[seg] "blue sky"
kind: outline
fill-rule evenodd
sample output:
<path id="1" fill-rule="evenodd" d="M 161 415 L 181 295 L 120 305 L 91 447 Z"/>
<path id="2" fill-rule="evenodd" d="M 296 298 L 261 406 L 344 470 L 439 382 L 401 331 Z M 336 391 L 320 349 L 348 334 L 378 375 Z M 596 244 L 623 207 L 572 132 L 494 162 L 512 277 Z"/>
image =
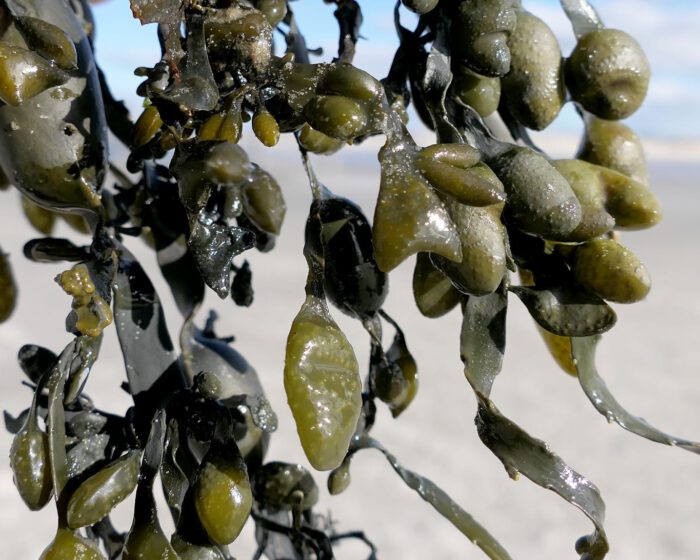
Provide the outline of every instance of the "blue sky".
<path id="1" fill-rule="evenodd" d="M 622 29 L 630 33 L 642 44 L 650 59 L 653 75 L 646 103 L 626 122 L 646 138 L 667 139 L 700 139 L 700 0 L 599 0 L 594 3 L 607 26 Z M 131 16 L 126 0 L 113 0 L 94 7 L 97 24 L 97 58 L 107 73 L 115 96 L 126 99 L 133 112 L 137 111 L 139 101 L 133 93 L 140 80 L 132 75 L 134 67 L 140 65 L 152 65 L 159 57 L 154 25 L 142 27 Z M 356 64 L 379 77 L 384 75 L 397 44 L 392 21 L 393 0 L 360 0 L 366 18 L 361 33 L 368 39 L 359 44 Z M 336 49 L 336 24 L 332 14 L 332 7 L 319 0 L 300 0 L 292 4 L 309 46 L 324 48 L 324 55 L 318 61 L 331 59 Z M 568 54 L 574 46 L 573 34 L 557 0 L 524 0 L 524 6 L 547 22 L 559 38 L 564 54 Z M 566 108 L 551 128 L 553 132 L 572 135 L 580 133 L 580 123 L 572 109 Z"/>

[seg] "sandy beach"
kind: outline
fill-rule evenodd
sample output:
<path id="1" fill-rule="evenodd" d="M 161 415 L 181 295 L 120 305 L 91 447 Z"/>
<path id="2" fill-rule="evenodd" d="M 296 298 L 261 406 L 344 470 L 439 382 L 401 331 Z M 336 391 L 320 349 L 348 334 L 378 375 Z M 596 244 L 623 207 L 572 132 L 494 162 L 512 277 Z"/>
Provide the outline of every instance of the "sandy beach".
<path id="1" fill-rule="evenodd" d="M 609 424 L 591 406 L 575 380 L 557 369 L 521 303 L 512 296 L 508 319 L 508 345 L 504 370 L 497 380 L 493 397 L 501 411 L 535 436 L 545 440 L 567 462 L 598 485 L 607 504 L 607 524 L 612 560 L 668 559 L 689 560 L 697 557 L 697 528 L 700 521 L 700 458 L 688 452 L 650 443 Z M 437 320 L 424 319 L 415 308 L 411 291 L 412 259 L 391 275 L 391 292 L 385 309 L 401 323 L 419 366 L 421 388 L 413 404 L 397 421 L 384 409 L 380 410 L 374 433 L 406 466 L 434 480 L 490 530 L 515 559 L 574 559 L 574 540 L 593 529 L 581 512 L 526 480 L 511 481 L 497 459 L 480 443 L 474 427 L 475 399 L 464 378 L 459 357 L 459 312 Z M 692 179 L 699 168 L 655 161 L 651 167 L 653 185 L 664 206 L 665 220 L 654 230 L 624 234 L 623 241 L 646 263 L 655 284 L 647 300 L 632 306 L 616 306 L 618 325 L 605 337 L 599 351 L 598 368 L 621 404 L 661 429 L 681 437 L 700 439 L 700 359 L 696 351 L 700 333 L 700 299 L 697 294 L 700 192 Z M 306 464 L 286 401 L 282 381 L 284 345 L 291 321 L 302 302 L 305 266 L 301 253 L 303 225 L 310 198 L 299 161 L 292 149 L 266 151 L 251 145 L 251 158 L 278 176 L 288 202 L 288 214 L 277 247 L 270 254 L 246 253 L 253 269 L 256 300 L 247 310 L 209 294 L 205 306 L 219 311 L 218 333 L 236 335 L 235 347 L 254 365 L 279 418 L 280 429 L 273 437 L 268 459 Z M 380 559 L 477 559 L 485 556 L 399 480 L 381 455 L 366 450 L 353 461 L 351 486 L 342 496 L 329 497 L 324 474 L 315 475 L 321 491 L 318 513 L 330 511 L 339 531 L 362 529 L 378 546 Z M 28 405 L 31 396 L 14 357 L 22 344 L 32 342 L 58 350 L 70 339 L 63 326 L 71 301 L 52 280 L 64 266 L 31 263 L 22 257 L 22 244 L 34 235 L 23 220 L 17 192 L 7 191 L 0 210 L 2 248 L 9 254 L 20 289 L 18 308 L 10 321 L 0 326 L 0 406 L 16 414 Z M 28 511 L 16 493 L 7 460 L 0 461 L 0 535 L 4 559 L 37 559 L 56 529 L 52 505 L 35 514 Z M 314 162 L 320 178 L 336 193 L 356 199 L 371 218 L 379 179 L 377 160 L 369 155 L 379 145 L 375 144 Z M 105 410 L 121 412 L 130 404 L 129 396 L 119 389 L 124 369 L 112 330 L 85 391 Z M 178 332 L 180 318 L 150 250 L 136 238 L 127 244 L 148 269 L 163 301 L 172 333 Z M 369 342 L 360 325 L 333 309 L 333 314 L 353 344 L 362 368 L 366 368 Z M 250 526 L 230 549 L 237 558 L 250 558 L 255 547 Z M 352 543 L 337 548 L 338 559 L 366 558 L 362 545 Z M 118 508 L 114 519 L 127 531 L 134 507 L 130 500 Z M 55 234 L 87 243 L 87 238 L 61 227 Z M 7 458 L 11 437 L 2 430 L 0 447 Z"/>

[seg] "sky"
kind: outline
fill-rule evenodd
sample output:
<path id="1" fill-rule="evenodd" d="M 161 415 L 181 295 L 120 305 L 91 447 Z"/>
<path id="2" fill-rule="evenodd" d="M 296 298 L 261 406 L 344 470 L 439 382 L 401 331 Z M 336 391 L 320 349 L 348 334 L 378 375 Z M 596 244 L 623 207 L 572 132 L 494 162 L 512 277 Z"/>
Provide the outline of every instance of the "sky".
<path id="1" fill-rule="evenodd" d="M 647 99 L 642 107 L 625 122 L 641 135 L 670 154 L 679 156 L 677 147 L 683 141 L 683 157 L 692 158 L 700 141 L 700 0 L 597 0 L 594 4 L 607 26 L 624 30 L 632 35 L 641 43 L 649 58 L 653 74 Z M 143 27 L 132 17 L 125 0 L 113 0 L 94 7 L 97 23 L 97 56 L 109 79 L 116 96 L 126 100 L 132 111 L 139 112 L 139 100 L 133 93 L 140 80 L 133 75 L 133 69 L 140 65 L 153 65 L 159 57 L 154 24 Z M 394 0 L 360 0 L 364 15 L 362 34 L 365 39 L 359 43 L 355 64 L 378 77 L 385 75 L 397 45 L 392 16 Z M 324 53 L 317 61 L 328 61 L 334 56 L 337 43 L 337 26 L 332 14 L 334 6 L 324 4 L 322 0 L 299 0 L 292 3 L 300 26 L 310 47 L 323 47 Z M 555 31 L 565 56 L 570 53 L 575 43 L 571 27 L 557 0 L 523 0 L 524 7 L 541 18 Z M 570 104 L 544 134 L 552 138 L 578 136 L 581 130 L 580 121 Z M 410 24 L 413 15 L 404 12 L 405 24 Z"/>

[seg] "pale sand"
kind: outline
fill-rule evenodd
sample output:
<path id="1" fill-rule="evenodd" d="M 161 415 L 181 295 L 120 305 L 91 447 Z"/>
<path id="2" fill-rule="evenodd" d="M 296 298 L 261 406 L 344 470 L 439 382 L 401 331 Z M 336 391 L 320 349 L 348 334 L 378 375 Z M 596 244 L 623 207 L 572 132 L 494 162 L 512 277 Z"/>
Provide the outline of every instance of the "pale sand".
<path id="1" fill-rule="evenodd" d="M 534 435 L 543 439 L 573 467 L 599 485 L 607 504 L 607 526 L 614 560 L 698 558 L 696 542 L 700 520 L 700 459 L 684 451 L 650 443 L 607 423 L 591 406 L 575 381 L 557 369 L 519 301 L 512 297 L 508 328 L 508 351 L 503 374 L 496 382 L 494 399 L 502 411 Z M 511 482 L 496 458 L 479 442 L 474 426 L 475 401 L 462 373 L 458 350 L 459 320 L 457 311 L 439 320 L 424 319 L 414 307 L 410 287 L 412 261 L 391 275 L 391 294 L 385 308 L 402 324 L 420 368 L 421 388 L 412 406 L 396 421 L 382 408 L 374 433 L 407 466 L 435 480 L 497 537 L 516 559 L 574 559 L 573 542 L 593 527 L 579 511 L 525 479 Z M 700 301 L 696 290 L 700 195 L 686 173 L 670 176 L 660 167 L 654 185 L 665 207 L 666 220 L 653 231 L 627 234 L 623 239 L 645 261 L 654 279 L 654 290 L 643 304 L 617 307 L 619 323 L 606 337 L 597 363 L 618 400 L 662 429 L 679 436 L 700 438 L 700 372 L 697 347 L 700 330 Z M 219 333 L 237 335 L 235 346 L 255 365 L 281 422 L 267 459 L 305 462 L 285 400 L 282 381 L 284 343 L 291 320 L 302 302 L 305 268 L 301 253 L 302 231 L 309 196 L 297 158 L 284 152 L 252 150 L 254 159 L 274 172 L 283 184 L 289 209 L 281 240 L 272 254 L 248 254 L 254 273 L 256 300 L 249 310 L 210 295 L 206 302 L 220 311 Z M 483 554 L 402 483 L 379 454 L 365 451 L 353 461 L 353 483 L 345 495 L 329 498 L 323 473 L 316 477 L 322 492 L 319 513 L 331 509 L 340 530 L 364 529 L 379 547 L 381 559 L 421 559 L 484 558 Z M 20 255 L 23 242 L 34 235 L 24 224 L 15 192 L 6 192 L 1 210 L 3 251 L 9 252 L 21 289 L 19 306 L 10 322 L 0 326 L 0 351 L 2 356 L 1 407 L 16 412 L 29 405 L 30 392 L 19 385 L 23 377 L 14 358 L 20 345 L 31 341 L 58 350 L 70 339 L 62 327 L 70 301 L 51 280 L 63 267 L 30 263 Z M 55 526 L 53 506 L 31 514 L 19 500 L 5 459 L 0 464 L 0 540 L 3 559 L 36 559 L 51 538 Z M 336 192 L 357 199 L 371 217 L 378 178 L 376 159 L 366 156 L 367 148 L 317 163 L 320 177 Z M 119 389 L 124 372 L 112 333 L 86 389 L 100 407 L 119 412 L 129 405 L 129 397 Z M 148 268 L 163 298 L 173 333 L 180 320 L 148 249 L 137 239 L 128 244 Z M 360 364 L 366 364 L 368 339 L 358 324 L 332 311 L 355 346 Z M 250 558 L 253 547 L 250 527 L 231 550 L 238 558 Z M 340 559 L 366 558 L 363 547 L 353 544 L 338 548 Z M 131 502 L 116 512 L 121 529 L 129 528 Z M 0 448 L 8 450 L 11 438 L 2 430 Z M 58 234 L 79 237 L 64 227 Z"/>

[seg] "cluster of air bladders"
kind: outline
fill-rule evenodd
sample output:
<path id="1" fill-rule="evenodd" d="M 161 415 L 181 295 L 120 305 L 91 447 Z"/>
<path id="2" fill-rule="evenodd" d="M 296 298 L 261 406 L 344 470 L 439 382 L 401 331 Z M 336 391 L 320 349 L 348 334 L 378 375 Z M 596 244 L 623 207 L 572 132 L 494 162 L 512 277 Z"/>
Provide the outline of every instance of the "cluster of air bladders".
<path id="1" fill-rule="evenodd" d="M 478 399 L 478 434 L 514 478 L 520 473 L 579 507 L 596 524 L 594 533 L 576 542 L 581 559 L 602 559 L 609 548 L 603 528 L 604 505 L 595 486 L 499 412 L 488 396 L 503 359 L 508 292 L 513 292 L 529 310 L 558 365 L 578 379 L 601 414 L 646 438 L 698 452 L 699 445 L 665 435 L 619 407 L 596 372 L 593 355 L 599 335 L 613 326 L 616 316 L 607 302 L 633 303 L 649 293 L 650 277 L 639 259 L 618 241 L 618 231 L 648 228 L 660 221 L 660 205 L 650 190 L 640 139 L 620 121 L 634 112 L 644 99 L 649 79 L 648 61 L 637 42 L 623 31 L 606 28 L 586 0 L 561 0 L 579 41 L 566 58 L 549 26 L 514 0 L 402 0 L 405 7 L 421 15 L 414 31 L 402 27 L 398 3 L 394 12 L 400 43 L 387 77 L 381 82 L 351 64 L 363 16 L 355 0 L 333 0 L 340 30 L 339 53 L 334 62 L 314 64 L 291 11 L 285 0 L 131 0 L 132 13 L 144 23 L 157 23 L 163 58 L 151 68 L 138 68 L 145 109 L 134 125 L 110 92 L 93 59 L 90 8 L 81 0 L 7 0 L 0 8 L 3 25 L 0 40 L 0 164 L 9 181 L 20 190 L 28 219 L 45 236 L 27 243 L 24 254 L 33 261 L 73 263 L 55 279 L 73 301 L 65 326 L 76 337 L 58 354 L 32 344 L 21 348 L 18 359 L 35 392 L 31 407 L 5 423 L 15 434 L 10 458 L 19 494 L 31 509 L 40 509 L 55 497 L 59 529 L 41 558 L 222 559 L 250 516 L 255 520 L 259 552 L 273 559 L 333 557 L 333 543 L 348 536 L 366 539 L 361 533 L 338 535 L 324 517 L 311 513 L 319 492 L 310 473 L 301 465 L 265 461 L 266 448 L 277 423 L 254 369 L 215 331 L 213 314 L 202 329 L 194 323 L 206 286 L 244 306 L 253 302 L 252 274 L 248 263 L 233 260 L 249 248 L 271 251 L 285 216 L 284 193 L 272 175 L 252 162 L 238 143 L 247 121 L 262 144 L 273 147 L 283 132 L 295 134 L 313 193 L 303 248 L 309 271 L 304 301 L 287 339 L 284 385 L 305 455 L 314 470 L 329 471 L 329 493 L 343 492 L 350 483 L 350 459 L 364 447 L 380 450 L 400 477 L 494 560 L 511 558 L 492 536 L 432 482 L 402 467 L 370 434 L 379 398 L 396 418 L 410 405 L 418 386 L 417 369 L 400 328 L 381 308 L 388 291 L 387 273 L 416 254 L 413 290 L 419 312 L 434 319 L 459 306 L 464 316 L 460 345 L 466 376 Z M 354 202 L 334 195 L 315 177 L 308 153 L 328 155 L 377 133 L 385 135 L 378 197 L 372 226 Z M 81 390 L 95 362 L 105 328 L 117 328 L 134 406 L 122 417 L 98 409 Z M 551 161 L 530 140 L 526 129 L 546 129 L 567 102 L 575 103 L 585 125 L 585 136 L 575 159 Z M 160 302 L 147 275 L 123 244 L 124 236 L 141 236 L 153 249 L 184 320 L 177 350 L 166 328 Z M 352 347 L 332 317 L 327 302 L 362 322 L 371 337 L 371 360 L 364 385 Z M 101 189 L 107 168 L 107 127 L 132 150 L 126 166 L 140 178 L 133 183 L 113 165 L 116 187 Z M 409 102 L 438 137 L 435 145 L 417 147 L 406 127 Z M 177 529 L 170 539 L 161 530 L 152 491 L 158 473 Z M 122 535 L 109 522 L 109 512 L 135 490 L 136 504 L 132 528 Z M 5 255 L 0 262 L 0 309 L 3 321 L 11 313 L 17 293 Z M 58 215 L 93 237 L 85 247 L 49 235 Z M 273 55 L 273 31 L 284 34 L 287 51 Z M 391 346 L 382 347 L 382 325 L 396 332 Z"/>

